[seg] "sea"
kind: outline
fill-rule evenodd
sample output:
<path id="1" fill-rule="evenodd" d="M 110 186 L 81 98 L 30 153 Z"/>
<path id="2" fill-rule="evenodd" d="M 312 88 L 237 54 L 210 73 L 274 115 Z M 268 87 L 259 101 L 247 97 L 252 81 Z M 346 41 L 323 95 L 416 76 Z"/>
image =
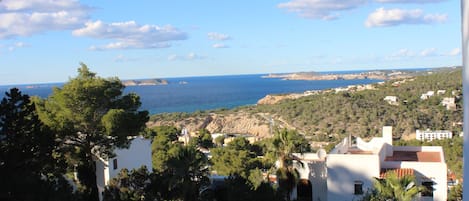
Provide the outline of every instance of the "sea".
<path id="1" fill-rule="evenodd" d="M 274 78 L 262 78 L 263 74 L 257 74 L 253 75 L 238 75 L 216 76 L 193 77 L 173 78 L 164 78 L 168 81 L 168 85 L 138 86 L 126 86 L 124 93 L 134 93 L 139 94 L 142 104 L 140 109 L 147 110 L 152 114 L 176 112 L 193 112 L 197 111 L 221 109 L 221 108 L 230 109 L 241 106 L 256 104 L 258 100 L 269 94 L 299 93 L 310 90 L 321 90 L 346 86 L 351 85 L 376 83 L 383 80 L 372 80 L 368 79 L 354 80 L 316 80 L 312 81 L 292 80 L 285 80 Z M 46 98 L 51 94 L 54 87 L 61 87 L 64 83 L 51 83 L 47 84 L 38 84 L 30 85 L 0 86 L 0 98 L 4 96 L 4 92 L 8 91 L 12 87 L 17 87 L 24 94 Z"/>

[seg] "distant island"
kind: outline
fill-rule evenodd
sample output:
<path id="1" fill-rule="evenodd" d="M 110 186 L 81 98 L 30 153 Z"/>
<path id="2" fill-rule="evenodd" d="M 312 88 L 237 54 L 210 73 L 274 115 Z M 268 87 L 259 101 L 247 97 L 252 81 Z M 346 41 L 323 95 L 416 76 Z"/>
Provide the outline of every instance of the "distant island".
<path id="1" fill-rule="evenodd" d="M 263 78 L 279 78 L 283 80 L 343 80 L 364 79 L 387 80 L 409 78 L 415 76 L 422 73 L 422 71 L 410 70 L 376 70 L 374 71 L 370 71 L 355 73 L 332 73 L 326 74 L 315 72 L 306 72 L 288 73 L 270 74 L 261 77 Z"/>
<path id="2" fill-rule="evenodd" d="M 142 80 L 125 80 L 121 82 L 126 86 L 145 86 L 162 85 L 167 85 L 168 83 L 168 81 L 163 79 L 146 79 Z"/>

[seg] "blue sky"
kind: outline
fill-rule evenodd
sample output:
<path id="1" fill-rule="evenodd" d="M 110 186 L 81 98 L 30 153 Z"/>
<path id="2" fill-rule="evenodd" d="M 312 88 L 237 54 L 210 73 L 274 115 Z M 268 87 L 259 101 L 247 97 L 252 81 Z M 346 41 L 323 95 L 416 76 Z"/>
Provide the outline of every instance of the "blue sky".
<path id="1" fill-rule="evenodd" d="M 168 1 L 150 0 L 128 1 L 91 0 L 0 0 L 0 85 L 27 83 L 61 82 L 75 76 L 80 62 L 87 64 L 93 71 L 104 77 L 117 76 L 122 79 L 179 77 L 212 75 L 344 70 L 434 67 L 461 65 L 460 1 L 456 0 L 318 0 L 224 1 L 202 0 L 192 1 L 174 0 Z"/>

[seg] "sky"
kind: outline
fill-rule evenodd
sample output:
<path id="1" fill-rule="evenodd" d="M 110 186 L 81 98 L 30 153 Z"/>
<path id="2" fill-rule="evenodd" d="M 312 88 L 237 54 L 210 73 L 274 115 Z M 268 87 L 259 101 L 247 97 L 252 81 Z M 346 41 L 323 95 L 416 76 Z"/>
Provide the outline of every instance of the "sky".
<path id="1" fill-rule="evenodd" d="M 77 75 L 77 70 L 81 61 L 101 77 L 118 77 L 122 79 L 159 78 L 197 76 L 315 71 L 329 71 L 441 67 L 461 65 L 461 17 L 459 0 L 257 0 L 218 1 L 210 0 L 189 1 L 185 0 L 137 0 L 133 1 L 107 0 L 0 0 L 0 85 L 63 82 Z"/>

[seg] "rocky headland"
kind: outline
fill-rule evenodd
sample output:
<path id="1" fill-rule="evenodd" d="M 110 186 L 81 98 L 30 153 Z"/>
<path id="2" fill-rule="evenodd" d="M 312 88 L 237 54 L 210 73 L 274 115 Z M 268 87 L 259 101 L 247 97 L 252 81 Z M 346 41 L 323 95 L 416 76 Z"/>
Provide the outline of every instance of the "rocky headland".
<path id="1" fill-rule="evenodd" d="M 356 73 L 337 74 L 331 73 L 333 74 L 325 74 L 314 72 L 303 72 L 293 73 L 271 74 L 263 76 L 261 78 L 274 78 L 286 80 L 341 80 L 364 79 L 388 80 L 397 79 L 401 79 L 410 77 L 415 76 L 416 71 L 401 70 L 403 71 L 395 70 L 382 70 L 378 71 L 372 71 Z"/>
<path id="2" fill-rule="evenodd" d="M 126 80 L 121 82 L 126 86 L 140 86 L 163 85 L 167 85 L 168 83 L 168 81 L 163 79 L 146 79 L 142 80 Z"/>

